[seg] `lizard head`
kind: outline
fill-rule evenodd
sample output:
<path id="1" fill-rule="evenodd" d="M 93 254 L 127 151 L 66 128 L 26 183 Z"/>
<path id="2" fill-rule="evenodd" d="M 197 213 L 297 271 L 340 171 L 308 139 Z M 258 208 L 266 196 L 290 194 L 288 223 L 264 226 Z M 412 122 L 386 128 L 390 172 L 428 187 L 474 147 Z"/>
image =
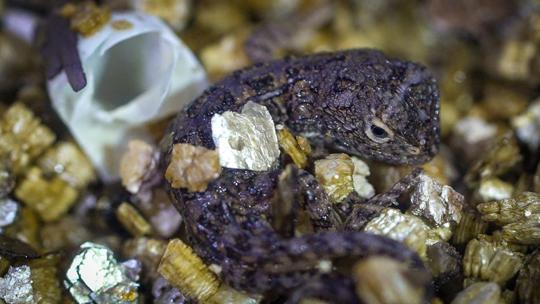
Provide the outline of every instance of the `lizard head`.
<path id="1" fill-rule="evenodd" d="M 347 72 L 348 83 L 355 82 L 355 91 L 335 89 L 329 98 L 335 110 L 334 118 L 327 122 L 327 138 L 336 148 L 362 157 L 393 164 L 419 164 L 427 162 L 437 153 L 440 140 L 439 101 L 438 91 L 435 80 L 423 66 L 414 63 L 397 60 L 388 60 L 382 53 L 371 51 L 370 58 L 358 64 L 356 68 Z"/>

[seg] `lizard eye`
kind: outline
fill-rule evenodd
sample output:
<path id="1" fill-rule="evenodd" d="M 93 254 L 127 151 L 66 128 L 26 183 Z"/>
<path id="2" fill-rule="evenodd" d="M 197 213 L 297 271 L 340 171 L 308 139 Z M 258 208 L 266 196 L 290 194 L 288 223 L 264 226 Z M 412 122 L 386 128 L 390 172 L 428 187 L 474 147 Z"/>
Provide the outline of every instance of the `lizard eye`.
<path id="1" fill-rule="evenodd" d="M 385 143 L 389 141 L 393 138 L 394 134 L 392 130 L 378 118 L 375 118 L 368 124 L 365 132 L 368 137 L 373 141 L 379 143 Z"/>

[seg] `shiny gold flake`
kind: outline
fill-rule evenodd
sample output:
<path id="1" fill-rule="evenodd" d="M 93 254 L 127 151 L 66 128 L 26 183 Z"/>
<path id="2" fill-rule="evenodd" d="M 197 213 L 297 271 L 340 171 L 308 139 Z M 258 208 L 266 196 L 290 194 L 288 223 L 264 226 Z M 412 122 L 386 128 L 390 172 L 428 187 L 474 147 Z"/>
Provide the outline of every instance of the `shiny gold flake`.
<path id="1" fill-rule="evenodd" d="M 93 2 L 85 2 L 85 3 L 78 5 L 73 9 L 73 7 L 64 8 L 64 15 L 71 19 L 71 28 L 76 31 L 84 37 L 88 37 L 93 35 L 99 31 L 108 23 L 111 17 L 111 13 L 109 9 L 105 7 L 99 7 Z"/>
<path id="2" fill-rule="evenodd" d="M 50 129 L 43 125 L 37 117 L 25 106 L 21 103 L 15 103 L 4 113 L 0 122 L 0 156 L 6 157 L 9 160 L 11 169 L 18 174 L 33 160 L 48 148 L 55 140 L 55 136 Z"/>
<path id="3" fill-rule="evenodd" d="M 120 173 L 122 184 L 129 192 L 134 193 L 138 192 L 148 172 L 152 171 L 157 165 L 156 151 L 151 145 L 141 140 L 133 140 L 128 143 L 128 150 L 122 157 L 120 164 Z"/>
<path id="4" fill-rule="evenodd" d="M 95 172 L 92 164 L 83 152 L 79 149 L 75 143 L 71 142 L 59 142 L 45 153 L 38 161 L 40 167 L 45 175 L 57 175 L 71 186 L 80 189 L 84 188 L 91 182 L 95 180 Z"/>
<path id="5" fill-rule="evenodd" d="M 146 220 L 131 204 L 124 202 L 117 208 L 116 212 L 116 216 L 119 221 L 127 231 L 134 236 L 141 236 L 150 234 L 152 232 L 152 228 Z"/>
<path id="6" fill-rule="evenodd" d="M 344 154 L 330 154 L 324 159 L 315 161 L 315 176 L 332 201 L 339 202 L 346 198 L 354 189 L 353 180 L 354 163 L 348 155 Z"/>
<path id="7" fill-rule="evenodd" d="M 501 291 L 500 287 L 495 283 L 491 283 L 479 282 L 471 285 L 464 290 L 459 293 L 451 303 L 452 304 L 487 304 L 496 303 L 500 300 Z"/>
<path id="8" fill-rule="evenodd" d="M 325 191 L 334 202 L 339 202 L 346 198 L 352 191 L 356 191 L 361 198 L 368 198 L 374 195 L 374 187 L 367 181 L 366 177 L 370 175 L 369 167 L 364 162 L 357 158 L 340 153 L 341 154 L 330 154 L 324 159 L 315 161 L 315 174 L 317 179 Z"/>
<path id="9" fill-rule="evenodd" d="M 26 265 L 15 267 L 10 267 L 7 274 L 2 278 L 0 278 L 0 298 L 6 301 L 7 304 L 32 304 L 36 303 L 33 296 L 32 280 L 30 267 Z"/>
<path id="10" fill-rule="evenodd" d="M 185 295 L 204 303 L 214 295 L 218 291 L 220 283 L 216 277 L 193 251 L 191 248 L 178 239 L 172 239 L 169 243 L 158 268 L 158 272 L 174 286 L 180 290 Z"/>
<path id="11" fill-rule="evenodd" d="M 64 284 L 77 303 L 120 303 L 118 304 L 136 303 L 137 299 L 137 284 L 129 278 L 124 267 L 116 261 L 111 250 L 106 247 L 88 242 L 81 245 L 81 251 L 76 255 L 67 271 Z"/>
<path id="12" fill-rule="evenodd" d="M 265 171 L 270 169 L 273 164 L 277 161 L 280 154 L 278 142 L 273 120 L 266 107 L 249 101 L 243 108 L 241 113 L 227 111 L 222 114 L 215 114 L 212 118 L 212 136 L 219 155 L 219 162 L 223 167 L 239 169 L 245 169 L 257 171 Z"/>
<path id="13" fill-rule="evenodd" d="M 390 258 L 379 256 L 374 256 L 362 260 L 354 265 L 353 274 L 356 284 L 356 291 L 359 298 L 365 303 L 383 303 L 406 304 L 422 303 L 423 298 L 425 291 L 423 287 L 429 277 L 423 277 L 409 268 L 403 263 Z"/>
<path id="14" fill-rule="evenodd" d="M 540 194 L 531 192 L 524 192 L 514 197 L 500 200 L 478 204 L 477 208 L 481 214 L 483 220 L 490 222 L 494 222 L 499 225 L 502 226 L 513 223 L 521 222 L 525 222 L 536 218 L 540 218 Z"/>
<path id="15" fill-rule="evenodd" d="M 425 174 L 423 174 L 419 177 L 419 181 L 411 196 L 411 206 L 409 211 L 413 214 L 424 218 L 434 225 L 439 226 L 451 222 L 458 224 L 461 219 L 461 215 L 464 204 L 464 197 L 449 186 L 440 184 L 432 178 Z"/>
<path id="16" fill-rule="evenodd" d="M 63 180 L 58 177 L 54 177 L 50 180 L 45 179 L 40 169 L 34 167 L 27 171 L 25 178 L 17 187 L 15 191 L 16 197 L 37 212 L 44 221 L 54 221 L 66 213 L 75 202 L 78 195 L 77 191 L 71 187 Z"/>
<path id="17" fill-rule="evenodd" d="M 364 230 L 367 232 L 386 236 L 395 240 L 402 242 L 415 251 L 421 256 L 424 257 L 426 252 L 428 233 L 429 228 L 422 220 L 415 216 L 411 215 L 403 214 L 398 210 L 390 208 L 386 208 L 376 217 L 366 224 Z"/>
<path id="18" fill-rule="evenodd" d="M 286 127 L 282 127 L 278 129 L 277 135 L 280 147 L 288 154 L 296 165 L 300 168 L 304 168 L 306 167 L 309 154 L 304 152 L 306 150 L 310 150 L 309 144 L 305 138 L 299 136 L 295 137 Z M 300 141 L 302 142 L 303 148 L 301 146 Z M 301 140 L 299 141 L 299 137 Z"/>
<path id="19" fill-rule="evenodd" d="M 512 251 L 502 247 L 498 247 L 488 241 L 473 239 L 468 244 L 465 251 L 463 260 L 464 274 L 469 277 L 476 278 L 486 281 L 491 281 L 503 285 L 519 271 L 523 263 L 523 254 Z"/>
<path id="20" fill-rule="evenodd" d="M 217 178 L 221 172 L 220 159 L 217 151 L 207 149 L 203 147 L 180 143 L 173 146 L 172 157 L 165 173 L 165 177 L 171 184 L 172 188 L 186 188 L 190 191 L 202 191 L 206 190 L 208 183 Z"/>

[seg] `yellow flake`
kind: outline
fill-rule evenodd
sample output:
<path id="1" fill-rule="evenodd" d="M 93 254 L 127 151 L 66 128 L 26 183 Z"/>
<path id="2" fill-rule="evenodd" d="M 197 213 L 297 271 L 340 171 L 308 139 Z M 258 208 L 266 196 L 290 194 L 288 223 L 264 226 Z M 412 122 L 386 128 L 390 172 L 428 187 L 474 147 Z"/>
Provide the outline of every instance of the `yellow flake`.
<path id="1" fill-rule="evenodd" d="M 77 191 L 71 187 L 63 180 L 56 176 L 49 181 L 44 178 L 40 169 L 33 167 L 27 173 L 24 180 L 18 185 L 15 191 L 16 197 L 22 201 L 28 206 L 36 211 L 44 221 L 48 222 L 56 220 L 66 213 L 75 202 L 78 195 Z"/>
<path id="2" fill-rule="evenodd" d="M 195 146 L 188 144 L 175 144 L 173 148 L 171 161 L 166 171 L 165 176 L 173 188 L 186 188 L 190 191 L 205 191 L 209 182 L 217 178 L 221 172 L 221 165 L 220 167 L 218 152 L 201 147 Z"/>

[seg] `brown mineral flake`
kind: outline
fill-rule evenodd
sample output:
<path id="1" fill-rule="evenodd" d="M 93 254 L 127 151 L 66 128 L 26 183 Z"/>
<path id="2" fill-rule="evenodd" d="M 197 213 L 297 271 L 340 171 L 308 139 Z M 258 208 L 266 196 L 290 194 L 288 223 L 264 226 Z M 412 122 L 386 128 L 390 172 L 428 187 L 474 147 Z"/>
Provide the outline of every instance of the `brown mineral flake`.
<path id="1" fill-rule="evenodd" d="M 219 163 L 219 157 L 217 151 L 210 150 L 203 147 L 194 146 L 189 144 L 175 144 L 173 148 L 171 161 L 168 166 L 164 177 L 170 182 L 173 188 L 186 188 L 190 191 L 205 191 L 209 182 L 217 178 L 221 172 L 221 167 Z"/>
<path id="2" fill-rule="evenodd" d="M 74 9 L 70 7 L 64 7 L 62 14 L 67 17 L 71 18 L 71 28 L 86 38 L 98 32 L 111 18 L 111 13 L 109 9 L 105 7 L 100 7 L 92 2 L 88 2 L 78 6 Z"/>
<path id="3" fill-rule="evenodd" d="M 129 192 L 134 193 L 138 192 L 144 179 L 148 172 L 155 168 L 156 164 L 155 150 L 151 145 L 141 140 L 133 140 L 128 143 L 128 150 L 122 157 L 120 164 L 120 173 L 122 184 Z"/>

